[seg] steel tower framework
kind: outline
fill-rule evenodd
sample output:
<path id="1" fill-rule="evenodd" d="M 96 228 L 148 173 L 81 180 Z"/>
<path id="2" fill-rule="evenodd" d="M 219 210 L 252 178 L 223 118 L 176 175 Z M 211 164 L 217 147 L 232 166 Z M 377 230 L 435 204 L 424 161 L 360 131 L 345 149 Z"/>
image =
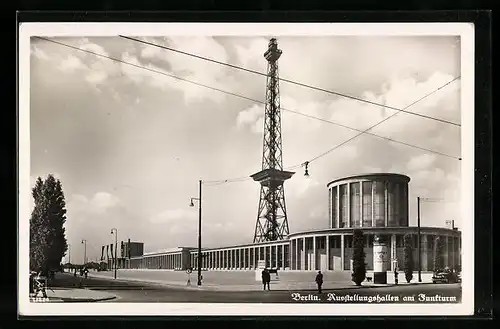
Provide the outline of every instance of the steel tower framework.
<path id="1" fill-rule="evenodd" d="M 291 178 L 294 173 L 283 170 L 280 103 L 279 88 L 278 60 L 283 52 L 278 47 L 277 40 L 273 38 L 269 41 L 268 50 L 263 54 L 268 62 L 265 115 L 264 126 L 262 170 L 250 177 L 261 184 L 257 221 L 255 226 L 254 243 L 281 240 L 289 234 L 289 230 L 286 207 L 284 189 L 284 181 Z"/>

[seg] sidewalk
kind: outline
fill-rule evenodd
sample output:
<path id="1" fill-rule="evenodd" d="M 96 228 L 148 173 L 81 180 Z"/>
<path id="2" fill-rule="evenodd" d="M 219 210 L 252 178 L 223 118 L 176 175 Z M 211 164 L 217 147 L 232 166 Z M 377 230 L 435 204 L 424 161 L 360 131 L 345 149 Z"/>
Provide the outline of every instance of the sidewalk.
<path id="1" fill-rule="evenodd" d="M 209 280 L 203 282 L 202 286 L 197 286 L 196 280 L 196 276 L 191 277 L 191 284 L 187 285 L 187 279 L 179 277 L 166 271 L 161 276 L 153 270 L 149 275 L 143 275 L 147 273 L 143 273 L 139 278 L 133 271 L 119 271 L 116 281 L 149 283 L 163 286 L 181 288 L 188 290 L 234 291 L 261 291 L 263 288 L 260 281 L 256 281 L 253 272 L 251 278 L 247 277 L 239 280 L 236 279 L 242 272 L 237 272 L 232 273 L 236 278 L 230 279 L 230 272 L 225 272 L 224 280 L 215 283 L 212 276 Z M 301 281 L 282 275 L 279 281 L 273 280 L 270 285 L 272 290 L 279 291 L 306 291 L 310 290 L 313 291 L 317 289 L 316 285 L 314 281 L 304 280 Z M 394 283 L 389 281 L 387 284 L 382 285 L 365 282 L 361 286 L 357 286 L 352 282 L 344 278 L 339 278 L 336 280 L 325 280 L 323 287 L 324 290 L 355 289 L 371 287 L 372 288 L 394 286 Z M 114 280 L 112 272 L 92 272 L 88 274 L 91 277 Z M 400 286 L 423 283 L 413 283 L 399 282 Z"/>
<path id="2" fill-rule="evenodd" d="M 111 300 L 116 298 L 116 296 L 112 294 L 106 292 L 100 291 L 95 291 L 87 289 L 57 288 L 47 289 L 47 298 L 43 298 L 40 293 L 37 297 L 30 297 L 31 301 L 36 303 L 59 302 L 94 302 Z"/>

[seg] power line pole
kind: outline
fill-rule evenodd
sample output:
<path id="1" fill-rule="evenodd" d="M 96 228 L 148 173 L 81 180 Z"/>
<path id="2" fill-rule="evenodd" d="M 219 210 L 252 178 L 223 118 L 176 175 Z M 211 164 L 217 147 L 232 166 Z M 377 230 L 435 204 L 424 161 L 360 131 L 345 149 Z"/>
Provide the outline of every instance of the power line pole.
<path id="1" fill-rule="evenodd" d="M 198 201 L 199 210 L 198 208 L 199 215 L 198 226 L 198 239 L 197 268 L 198 276 L 197 285 L 200 286 L 202 285 L 202 254 L 201 249 L 202 237 L 201 239 L 202 233 L 202 198 L 202 180 L 199 180 L 199 194 L 198 198 L 191 198 L 190 207 L 194 207 L 193 199 Z"/>
<path id="2" fill-rule="evenodd" d="M 112 228 L 111 230 L 111 234 L 113 234 L 114 232 L 115 238 L 115 242 L 114 259 L 113 263 L 114 267 L 114 279 L 118 278 L 117 277 L 117 230 L 116 228 Z M 112 257 L 113 259 L 113 254 Z"/>
<path id="3" fill-rule="evenodd" d="M 84 255 L 83 264 L 85 265 L 87 263 L 86 258 L 87 258 L 86 253 L 86 247 L 87 243 L 86 239 L 83 239 L 82 242 L 83 245 L 84 243 Z"/>
<path id="4" fill-rule="evenodd" d="M 422 282 L 421 271 L 421 231 L 420 212 L 420 204 L 421 198 L 417 196 L 417 236 L 418 242 L 417 240 L 418 258 L 418 282 Z"/>
<path id="5" fill-rule="evenodd" d="M 202 232 L 201 234 L 202 228 L 202 201 L 201 203 L 202 197 L 202 180 L 200 180 L 199 183 L 199 211 L 198 232 L 198 283 L 197 281 L 198 286 L 201 286 L 202 282 L 202 274 L 201 270 L 202 264 L 202 255 L 201 250 L 202 236 L 201 238 Z"/>

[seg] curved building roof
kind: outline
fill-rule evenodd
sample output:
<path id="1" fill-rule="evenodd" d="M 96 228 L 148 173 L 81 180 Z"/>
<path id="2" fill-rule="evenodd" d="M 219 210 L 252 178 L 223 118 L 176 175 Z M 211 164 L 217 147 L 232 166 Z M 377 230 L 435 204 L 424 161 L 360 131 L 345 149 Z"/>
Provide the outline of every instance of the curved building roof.
<path id="1" fill-rule="evenodd" d="M 327 186 L 328 187 L 333 184 L 339 183 L 343 181 L 359 179 L 363 179 L 374 180 L 383 179 L 402 180 L 406 182 L 407 183 L 410 181 L 410 177 L 406 175 L 395 173 L 366 173 L 368 174 L 363 174 L 345 177 L 334 180 L 328 183 Z"/>

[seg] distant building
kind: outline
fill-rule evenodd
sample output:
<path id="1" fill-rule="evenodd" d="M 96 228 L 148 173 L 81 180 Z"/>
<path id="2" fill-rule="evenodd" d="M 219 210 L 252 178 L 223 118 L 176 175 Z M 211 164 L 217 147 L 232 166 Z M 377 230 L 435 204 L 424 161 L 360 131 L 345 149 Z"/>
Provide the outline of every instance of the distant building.
<path id="1" fill-rule="evenodd" d="M 130 246 L 127 240 L 124 243 L 124 247 L 121 251 L 121 257 L 124 258 L 128 258 L 129 256 L 127 253 L 127 249 L 130 252 L 130 257 L 139 257 L 143 255 L 144 253 L 144 243 L 142 242 L 130 242 Z"/>
<path id="2" fill-rule="evenodd" d="M 303 271 L 351 271 L 352 235 L 355 228 L 364 232 L 367 270 L 373 269 L 373 240 L 376 235 L 387 244 L 387 250 L 389 257 L 387 269 L 391 271 L 402 266 L 403 254 L 403 236 L 408 233 L 413 234 L 414 259 L 417 263 L 417 227 L 409 227 L 409 176 L 385 173 L 354 176 L 333 181 L 327 184 L 329 199 L 329 228 L 304 232 L 290 233 L 285 240 L 216 248 L 203 248 L 202 253 L 203 270 L 255 270 L 260 260 L 267 268 L 278 268 L 282 270 Z M 421 227 L 421 271 L 433 271 L 433 261 L 436 250 L 435 238 L 439 237 L 444 240 L 444 248 L 443 257 L 445 266 L 456 267 L 461 265 L 461 232 L 454 226 L 454 220 L 446 220 L 445 227 Z M 138 252 L 134 254 L 129 261 L 120 262 L 120 267 L 133 268 L 183 270 L 196 267 L 197 248 L 183 247 L 143 254 L 143 243 Z"/>

